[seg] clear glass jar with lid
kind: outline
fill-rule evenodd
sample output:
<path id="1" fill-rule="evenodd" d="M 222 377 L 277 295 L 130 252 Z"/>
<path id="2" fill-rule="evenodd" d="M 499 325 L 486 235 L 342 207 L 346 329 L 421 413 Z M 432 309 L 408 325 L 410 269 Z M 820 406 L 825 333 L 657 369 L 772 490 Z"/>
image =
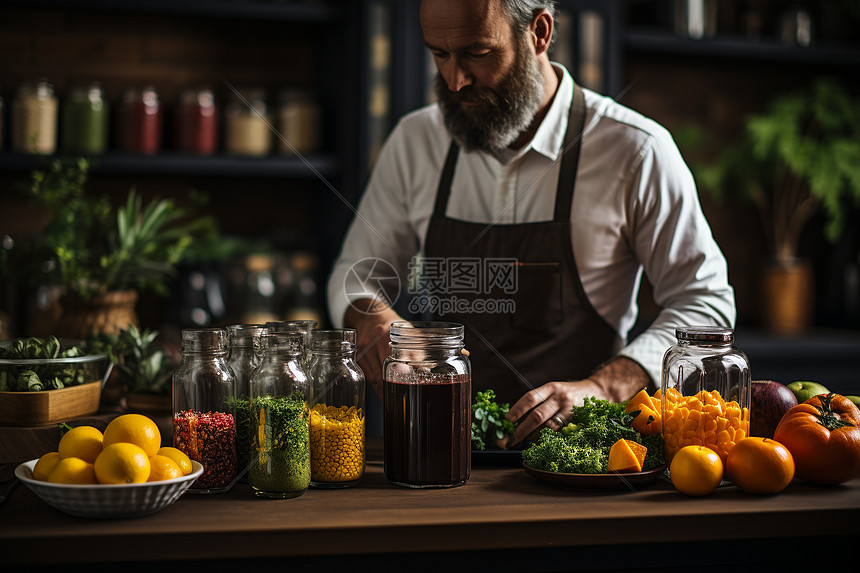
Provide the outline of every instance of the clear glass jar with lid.
<path id="1" fill-rule="evenodd" d="M 365 467 L 365 377 L 355 360 L 355 329 L 347 329 L 312 330 L 311 359 L 308 371 L 311 389 L 310 432 L 311 464 L 311 485 L 320 488 L 343 488 L 357 485 L 363 476 Z"/>
<path id="2" fill-rule="evenodd" d="M 34 82 L 27 82 L 20 85 L 12 105 L 12 149 L 17 152 L 31 154 L 53 154 L 57 147 L 57 134 L 58 104 L 53 85 L 45 80 Z"/>
<path id="3" fill-rule="evenodd" d="M 302 495 L 310 485 L 310 462 L 308 413 L 309 383 L 300 361 L 300 335 L 293 333 L 267 333 L 261 336 L 260 363 L 251 376 L 250 393 L 251 462 L 248 474 L 248 480 L 256 496 L 271 498 L 290 498 Z"/>
<path id="4" fill-rule="evenodd" d="M 235 375 L 236 379 L 235 419 L 237 435 L 237 461 L 240 474 L 245 474 L 250 463 L 250 378 L 260 361 L 260 338 L 265 329 L 264 325 L 254 324 L 239 324 L 228 326 L 228 363 Z"/>
<path id="5" fill-rule="evenodd" d="M 321 129 L 321 112 L 319 104 L 313 99 L 312 94 L 305 90 L 295 89 L 284 89 L 279 93 L 278 128 L 280 136 L 278 140 L 278 149 L 281 154 L 303 154 L 317 151 L 320 147 Z"/>
<path id="6" fill-rule="evenodd" d="M 447 322 L 412 322 L 400 321 L 392 323 L 390 330 L 390 354 L 383 363 L 384 470 L 387 480 L 396 485 L 416 488 L 449 487 L 465 484 L 471 475 L 471 365 L 467 356 L 463 354 L 464 328 L 462 324 Z"/>
<path id="7" fill-rule="evenodd" d="M 187 88 L 180 93 L 178 104 L 175 111 L 175 143 L 178 150 L 184 153 L 203 155 L 209 155 L 215 152 L 217 148 L 217 107 L 214 92 L 210 89 L 205 87 L 199 89 Z"/>
<path id="8" fill-rule="evenodd" d="M 263 156 L 268 155 L 271 149 L 272 138 L 269 126 L 269 118 L 265 90 L 257 88 L 248 88 L 231 94 L 225 109 L 225 151 L 230 154 L 254 156 Z"/>
<path id="9" fill-rule="evenodd" d="M 161 149 L 162 137 L 163 112 L 158 92 L 153 86 L 148 86 L 142 89 L 128 88 L 123 93 L 119 113 L 118 137 L 120 149 L 128 152 L 148 154 L 155 154 Z"/>
<path id="10" fill-rule="evenodd" d="M 734 332 L 732 328 L 711 326 L 688 326 L 676 328 L 677 344 L 668 349 L 663 358 L 660 394 L 662 409 L 662 421 L 666 462 L 670 463 L 675 454 L 685 445 L 704 445 L 716 451 L 725 463 L 727 455 L 738 441 L 749 435 L 751 395 L 751 378 L 749 362 L 745 354 L 734 346 Z"/>
<path id="11" fill-rule="evenodd" d="M 312 337 L 312 331 L 317 328 L 318 324 L 316 320 L 287 320 L 285 321 L 269 321 L 265 323 L 266 328 L 273 332 L 297 333 L 301 335 L 301 343 L 302 365 L 306 370 L 309 365 L 311 359 Z"/>
<path id="12" fill-rule="evenodd" d="M 64 101 L 62 109 L 62 149 L 67 152 L 97 155 L 106 152 L 108 145 L 108 127 L 109 109 L 101 84 L 93 83 L 88 85 L 81 85 L 72 87 Z"/>
<path id="13" fill-rule="evenodd" d="M 173 412 L 173 445 L 204 466 L 204 472 L 195 482 L 189 491 L 200 493 L 219 493 L 227 491 L 231 488 L 237 475 L 235 407 L 235 376 L 227 361 L 227 331 L 220 328 L 182 329 L 181 361 L 174 372 L 172 390 Z"/>

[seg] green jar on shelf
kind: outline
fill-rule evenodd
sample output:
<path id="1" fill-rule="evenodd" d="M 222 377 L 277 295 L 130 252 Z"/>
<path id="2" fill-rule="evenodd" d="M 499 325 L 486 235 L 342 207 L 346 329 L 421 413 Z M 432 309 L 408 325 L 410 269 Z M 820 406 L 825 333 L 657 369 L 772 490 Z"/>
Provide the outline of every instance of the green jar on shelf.
<path id="1" fill-rule="evenodd" d="M 62 111 L 61 137 L 62 149 L 66 152 L 90 155 L 99 155 L 104 153 L 108 146 L 108 134 L 109 108 L 102 88 L 97 82 L 83 86 L 76 86 L 71 89 L 63 104 Z"/>

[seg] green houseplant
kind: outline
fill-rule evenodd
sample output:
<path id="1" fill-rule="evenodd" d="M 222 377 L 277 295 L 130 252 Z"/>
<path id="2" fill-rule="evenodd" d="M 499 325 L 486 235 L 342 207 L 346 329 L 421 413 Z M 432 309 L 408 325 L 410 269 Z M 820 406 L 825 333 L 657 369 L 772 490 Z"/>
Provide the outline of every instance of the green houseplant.
<path id="1" fill-rule="evenodd" d="M 85 338 L 93 332 L 117 332 L 136 321 L 134 306 L 139 292 L 148 290 L 167 295 L 169 281 L 176 272 L 176 267 L 187 255 L 194 240 L 205 232 L 215 230 L 209 217 L 196 217 L 170 199 L 155 199 L 145 204 L 133 188 L 129 191 L 125 203 L 114 210 L 108 197 L 86 193 L 84 187 L 88 177 L 89 163 L 86 159 L 58 160 L 52 162 L 49 169 L 34 172 L 28 192 L 36 204 L 50 212 L 50 219 L 43 231 L 32 260 L 39 262 L 38 278 L 42 283 L 58 285 L 64 289 L 62 301 L 63 310 L 57 334 L 73 338 Z M 110 315 L 103 311 L 117 306 L 119 314 Z"/>
<path id="2" fill-rule="evenodd" d="M 813 216 L 821 210 L 825 217 L 824 235 L 829 242 L 836 242 L 842 236 L 851 202 L 860 205 L 860 102 L 834 81 L 822 77 L 807 87 L 774 99 L 764 112 L 747 117 L 743 140 L 723 146 L 712 161 L 690 163 L 699 184 L 717 200 L 732 195 L 751 201 L 760 216 L 771 259 L 764 272 L 762 308 L 768 328 L 791 333 L 803 330 L 810 323 L 812 302 L 812 276 L 809 261 L 798 258 L 798 247 L 802 233 Z M 693 149 L 702 149 L 702 135 L 691 139 Z"/>

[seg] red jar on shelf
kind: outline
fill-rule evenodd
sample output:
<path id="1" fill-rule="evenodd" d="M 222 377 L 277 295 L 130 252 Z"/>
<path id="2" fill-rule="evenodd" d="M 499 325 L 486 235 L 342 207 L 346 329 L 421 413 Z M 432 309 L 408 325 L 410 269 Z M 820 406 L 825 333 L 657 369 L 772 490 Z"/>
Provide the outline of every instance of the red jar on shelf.
<path id="1" fill-rule="evenodd" d="M 124 91 L 119 112 L 119 131 L 118 136 L 120 150 L 129 152 L 151 154 L 157 153 L 161 149 L 162 127 L 162 110 L 157 91 L 152 87 L 147 87 L 142 89 L 130 88 Z"/>
<path id="2" fill-rule="evenodd" d="M 217 148 L 217 108 L 213 92 L 209 89 L 187 89 L 181 93 L 176 112 L 176 129 L 175 133 L 177 149 L 182 152 L 194 154 L 207 155 L 214 153 Z"/>

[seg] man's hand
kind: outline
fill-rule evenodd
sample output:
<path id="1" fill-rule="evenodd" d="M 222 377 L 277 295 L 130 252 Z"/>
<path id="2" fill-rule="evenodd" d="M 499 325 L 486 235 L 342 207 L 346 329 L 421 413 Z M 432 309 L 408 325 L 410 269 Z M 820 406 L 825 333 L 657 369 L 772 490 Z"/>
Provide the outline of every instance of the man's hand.
<path id="1" fill-rule="evenodd" d="M 367 381 L 381 399 L 383 377 L 382 366 L 385 359 L 389 354 L 390 330 L 390 323 L 403 319 L 395 311 L 388 307 L 374 307 L 373 301 L 369 299 L 363 299 L 353 302 L 346 312 L 344 322 L 346 326 L 356 329 L 356 356 Z"/>
<path id="2" fill-rule="evenodd" d="M 534 440 L 538 431 L 545 426 L 558 429 L 567 424 L 567 417 L 574 406 L 582 405 L 585 398 L 591 396 L 616 402 L 620 402 L 630 398 L 643 388 L 653 386 L 649 376 L 637 363 L 625 357 L 618 357 L 597 370 L 588 378 L 580 381 L 558 382 L 550 382 L 528 392 L 513 405 L 506 417 L 516 424 L 516 432 L 507 445 L 512 446 L 532 435 Z"/>

